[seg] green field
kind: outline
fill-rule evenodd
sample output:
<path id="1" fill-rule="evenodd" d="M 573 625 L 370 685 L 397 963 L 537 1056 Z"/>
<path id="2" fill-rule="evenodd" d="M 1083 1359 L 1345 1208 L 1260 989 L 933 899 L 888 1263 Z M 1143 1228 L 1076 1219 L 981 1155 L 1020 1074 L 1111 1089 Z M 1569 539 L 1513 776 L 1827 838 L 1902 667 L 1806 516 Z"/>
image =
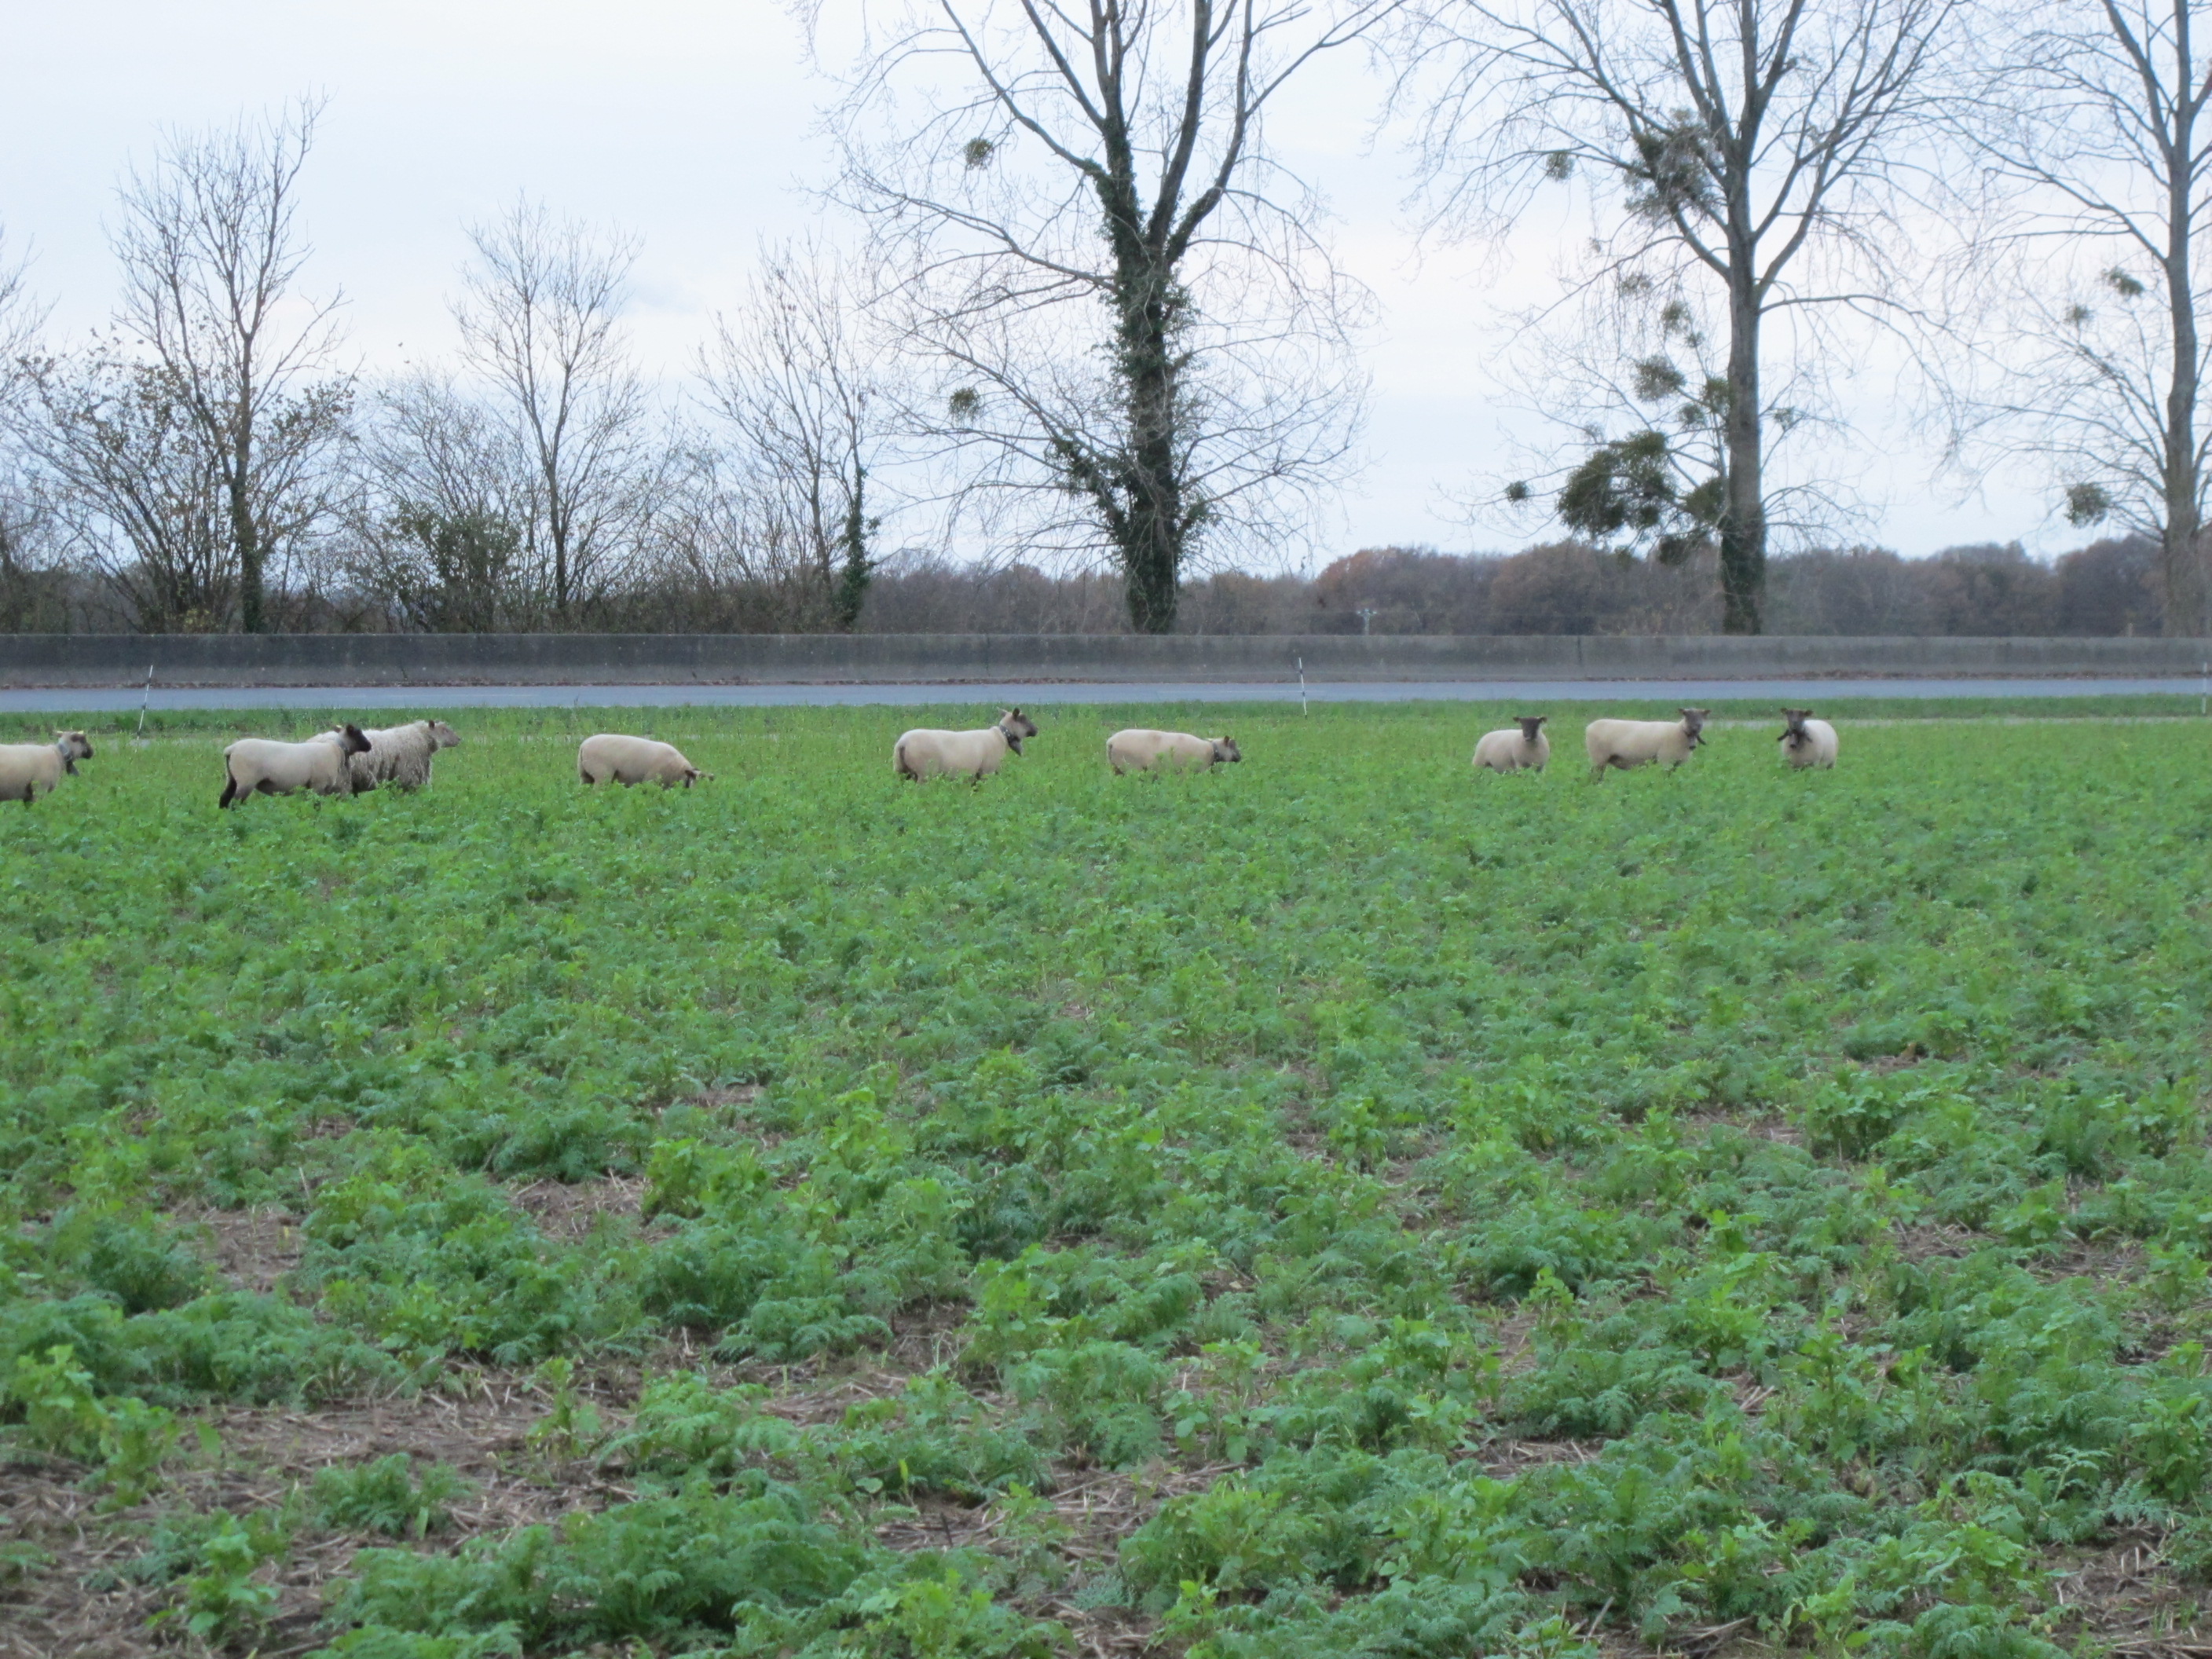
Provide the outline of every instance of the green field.
<path id="1" fill-rule="evenodd" d="M 428 793 L 216 805 L 224 730 L 307 730 L 318 716 L 159 717 L 137 747 L 106 720 L 96 758 L 37 809 L 0 811 L 0 1655 L 191 1650 L 452 1659 L 506 1654 L 951 1656 L 1196 1653 L 1201 1659 L 1798 1651 L 1977 1659 L 2207 1651 L 2193 1625 L 2212 1577 L 2212 1165 L 2205 1152 L 2212 1004 L 2212 723 L 1844 717 L 1838 772 L 1788 775 L 1771 719 L 1721 729 L 1686 771 L 1583 781 L 1577 711 L 1554 711 L 1558 760 L 1547 776 L 1473 776 L 1472 743 L 1507 709 L 1390 705 L 1141 714 L 1237 736 L 1247 761 L 1203 777 L 1113 779 L 1102 739 L 1138 711 L 1047 708 L 1028 755 L 981 787 L 900 786 L 887 757 L 912 710 L 465 711 Z M 671 738 L 717 779 L 692 793 L 579 789 L 574 739 L 604 725 Z"/>

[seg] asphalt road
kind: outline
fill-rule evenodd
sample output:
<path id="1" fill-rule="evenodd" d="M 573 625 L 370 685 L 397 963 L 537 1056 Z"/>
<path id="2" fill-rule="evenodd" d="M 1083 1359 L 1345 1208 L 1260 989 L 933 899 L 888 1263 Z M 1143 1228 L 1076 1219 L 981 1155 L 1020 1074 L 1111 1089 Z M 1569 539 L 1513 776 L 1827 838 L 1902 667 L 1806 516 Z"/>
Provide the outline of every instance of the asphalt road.
<path id="1" fill-rule="evenodd" d="M 364 710 L 489 707 L 702 707 L 1199 703 L 1298 701 L 1302 690 L 1294 683 L 1050 683 L 726 685 L 464 686 L 153 689 L 148 706 L 163 710 L 270 708 Z M 1318 702 L 1441 701 L 1527 703 L 1660 700 L 1683 704 L 1747 700 L 1817 705 L 1851 698 L 1932 699 L 2202 693 L 2205 682 L 2192 677 L 2160 678 L 1953 679 L 1531 680 L 1313 683 L 1304 694 Z M 78 689 L 0 690 L 0 713 L 106 712 L 137 709 L 145 694 L 140 688 Z"/>

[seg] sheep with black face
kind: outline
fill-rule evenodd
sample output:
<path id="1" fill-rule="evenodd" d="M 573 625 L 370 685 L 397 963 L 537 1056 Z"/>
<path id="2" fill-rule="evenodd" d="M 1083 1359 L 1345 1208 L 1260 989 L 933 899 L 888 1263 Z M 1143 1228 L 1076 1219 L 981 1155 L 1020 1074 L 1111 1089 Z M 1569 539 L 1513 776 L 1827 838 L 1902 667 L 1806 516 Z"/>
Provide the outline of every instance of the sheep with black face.
<path id="1" fill-rule="evenodd" d="M 76 774 L 76 761 L 93 758 L 94 750 L 84 732 L 78 730 L 58 730 L 51 744 L 0 744 L 0 800 L 21 800 L 27 809 L 38 797 L 52 791 L 64 775 Z"/>
<path id="2" fill-rule="evenodd" d="M 1709 713 L 1705 708 L 1680 708 L 1677 721 L 1643 721 L 1603 719 L 1590 722 L 1586 730 L 1585 742 L 1593 781 L 1601 781 L 1608 769 L 1629 769 L 1657 762 L 1672 770 L 1685 763 L 1702 742 L 1701 732 Z"/>
<path id="3" fill-rule="evenodd" d="M 1528 769 L 1541 771 L 1548 762 L 1551 744 L 1542 730 L 1548 716 L 1516 716 L 1516 728 L 1504 728 L 1486 733 L 1478 743 L 1473 755 L 1473 766 L 1503 772 Z"/>
<path id="4" fill-rule="evenodd" d="M 1786 728 L 1778 739 L 1782 756 L 1794 769 L 1834 768 L 1839 746 L 1836 730 L 1831 723 L 1813 718 L 1810 709 L 1783 708 Z"/>
<path id="5" fill-rule="evenodd" d="M 1004 711 L 990 726 L 974 730 L 957 731 L 922 728 L 906 732 L 896 741 L 893 757 L 895 773 L 902 779 L 920 781 L 943 776 L 963 777 L 976 781 L 998 771 L 1008 754 L 1020 756 L 1024 739 L 1036 735 L 1038 727 L 1018 708 Z"/>
<path id="6" fill-rule="evenodd" d="M 325 795 L 349 795 L 355 791 L 349 758 L 369 752 L 369 739 L 358 726 L 349 723 L 299 744 L 254 738 L 240 739 L 224 750 L 226 784 L 217 804 L 224 809 L 250 793 L 281 794 L 308 790 Z"/>

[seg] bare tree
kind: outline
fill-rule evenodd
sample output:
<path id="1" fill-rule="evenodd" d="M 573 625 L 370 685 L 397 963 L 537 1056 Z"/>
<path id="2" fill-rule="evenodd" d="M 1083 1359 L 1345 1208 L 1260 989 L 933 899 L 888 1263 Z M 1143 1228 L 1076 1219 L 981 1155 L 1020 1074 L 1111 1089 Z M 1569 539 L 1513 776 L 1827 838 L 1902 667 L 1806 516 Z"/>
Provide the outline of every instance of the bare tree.
<path id="1" fill-rule="evenodd" d="M 56 504 L 78 542 L 129 605 L 137 627 L 145 632 L 208 632 L 223 629 L 237 611 L 240 568 L 235 555 L 228 482 L 220 453 L 209 444 L 188 388 L 167 367 L 136 360 L 111 344 L 80 358 L 33 361 L 36 419 L 26 428 L 26 448 L 54 483 Z"/>
<path id="2" fill-rule="evenodd" d="M 35 345 L 46 314 L 28 292 L 25 261 L 9 256 L 5 232 L 0 230 L 0 633 L 49 626 L 54 611 L 49 595 L 57 562 L 40 556 L 40 550 L 52 547 L 55 519 L 34 477 L 22 465 L 21 441 L 27 418 L 33 406 Z"/>
<path id="3" fill-rule="evenodd" d="M 465 294 L 454 309 L 467 359 L 502 395 L 531 456 L 535 482 L 535 512 L 526 532 L 530 552 L 549 572 L 550 603 L 556 626 L 572 626 L 581 609 L 609 590 L 648 512 L 656 460 L 649 437 L 647 389 L 632 363 L 618 324 L 638 247 L 632 239 L 598 234 L 575 221 L 556 221 L 543 205 L 520 200 L 501 219 L 470 231 L 477 257 L 465 274 Z"/>
<path id="4" fill-rule="evenodd" d="M 672 451 L 667 482 L 647 544 L 647 563 L 629 599 L 632 614 L 655 626 L 722 631 L 805 632 L 823 628 L 833 593 L 823 590 L 820 544 L 802 535 L 802 521 L 772 489 L 763 488 L 757 459 L 733 453 L 729 444 L 702 434 L 679 434 Z"/>
<path id="5" fill-rule="evenodd" d="M 1398 0 L 1102 1 L 1074 9 L 1028 0 L 919 0 L 908 22 L 867 52 L 835 125 L 848 141 L 842 196 L 870 216 L 878 252 L 902 274 L 896 309 L 911 348 L 937 369 L 939 398 L 922 422 L 962 471 L 961 505 L 1008 507 L 1020 545 L 1106 552 L 1124 575 L 1131 622 L 1141 632 L 1173 628 L 1178 583 L 1202 543 L 1251 544 L 1294 522 L 1345 458 L 1363 384 L 1346 362 L 1346 331 L 1364 296 L 1327 258 L 1310 194 L 1269 159 L 1261 118 L 1285 87 L 1320 55 L 1362 38 Z M 872 146 L 854 135 L 890 130 Z"/>
<path id="6" fill-rule="evenodd" d="M 356 587 L 390 607 L 407 626 L 428 631 L 477 632 L 530 626 L 542 615 L 550 593 L 545 571 L 532 565 L 524 544 L 526 529 L 536 518 L 537 469 L 513 424 L 441 374 L 424 373 L 380 386 L 369 400 L 359 435 L 348 574 Z"/>
<path id="7" fill-rule="evenodd" d="M 848 264 L 817 246 L 765 252 L 738 322 L 721 319 L 714 345 L 702 357 L 701 372 L 711 404 L 735 438 L 740 477 L 759 520 L 750 532 L 772 546 L 794 548 L 813 580 L 822 610 L 842 632 L 855 627 L 876 560 L 871 545 L 882 518 L 869 489 L 874 471 L 889 449 L 896 408 L 881 365 L 880 348 L 868 338 L 859 278 Z"/>
<path id="8" fill-rule="evenodd" d="M 235 560 L 239 625 L 248 633 L 266 629 L 265 581 L 271 559 L 282 561 L 325 514 L 323 458 L 342 434 L 350 390 L 346 376 L 328 373 L 337 301 L 301 302 L 292 289 L 309 252 L 295 224 L 299 176 L 311 147 L 318 106 L 305 101 L 282 117 L 208 134 L 167 138 L 149 173 L 133 173 L 121 192 L 123 221 L 114 242 L 126 279 L 118 324 L 153 366 L 163 400 L 196 432 L 222 492 L 228 556 Z"/>
<path id="9" fill-rule="evenodd" d="M 2198 416 L 2205 369 L 2197 319 L 2195 233 L 2212 223 L 2212 54 L 2197 52 L 2195 0 L 2045 0 L 2003 14 L 2008 27 L 1983 32 L 1974 96 L 1960 103 L 1960 128 L 1986 169 L 1982 201 L 1984 247 L 2004 257 L 2019 302 L 2013 313 L 2008 384 L 1981 411 L 2003 425 L 2000 441 L 2036 452 L 2057 471 L 2069 519 L 2081 526 L 2112 517 L 2157 539 L 2164 628 L 2171 635 L 2212 635 L 2212 574 L 2206 562 L 2207 434 Z"/>
<path id="10" fill-rule="evenodd" d="M 1778 413 L 1761 395 L 1769 319 L 1831 307 L 1880 315 L 1894 304 L 1881 253 L 1899 186 L 1935 96 L 1922 71 L 1958 0 L 1420 0 L 1419 41 L 1399 95 L 1420 112 L 1420 155 L 1442 226 L 1496 234 L 1516 222 L 1539 186 L 1581 178 L 1603 223 L 1583 281 L 1704 288 L 1724 317 L 1725 365 L 1716 409 L 1722 441 L 1714 520 L 1726 631 L 1759 631 L 1768 536 L 1767 433 Z"/>

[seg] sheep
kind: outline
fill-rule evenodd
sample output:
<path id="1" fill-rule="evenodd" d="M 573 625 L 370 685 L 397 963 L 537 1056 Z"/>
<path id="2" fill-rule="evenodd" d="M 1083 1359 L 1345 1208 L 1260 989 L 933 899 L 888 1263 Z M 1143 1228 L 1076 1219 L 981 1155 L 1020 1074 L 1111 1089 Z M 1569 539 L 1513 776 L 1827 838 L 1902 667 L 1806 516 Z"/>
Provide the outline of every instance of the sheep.
<path id="1" fill-rule="evenodd" d="M 1793 769 L 1802 769 L 1810 767 L 1832 769 L 1836 763 L 1839 741 L 1834 727 L 1828 722 L 1811 717 L 1811 710 L 1783 708 L 1787 728 L 1778 739 L 1783 757 Z"/>
<path id="2" fill-rule="evenodd" d="M 656 781 L 665 788 L 679 785 L 688 789 L 695 783 L 712 777 L 692 765 L 675 746 L 641 737 L 601 733 L 587 738 L 580 747 L 577 763 L 580 779 L 586 787 L 607 781 L 629 786 Z"/>
<path id="3" fill-rule="evenodd" d="M 355 793 L 349 757 L 369 752 L 369 739 L 357 726 L 348 722 L 336 730 L 297 744 L 252 738 L 238 740 L 224 750 L 226 784 L 217 805 L 223 809 L 252 793 L 282 794 L 306 789 L 327 796 Z"/>
<path id="4" fill-rule="evenodd" d="M 27 810 L 38 796 L 53 791 L 64 774 L 75 775 L 76 761 L 92 759 L 94 750 L 82 730 L 57 730 L 52 743 L 0 745 L 0 800 L 21 799 Z"/>
<path id="5" fill-rule="evenodd" d="M 1232 738 L 1206 738 L 1187 733 L 1135 728 L 1117 732 L 1107 740 L 1107 757 L 1115 775 L 1153 769 L 1210 769 L 1214 764 L 1241 763 L 1241 751 Z"/>
<path id="6" fill-rule="evenodd" d="M 1526 769 L 1541 772 L 1549 760 L 1550 748 L 1548 738 L 1541 730 L 1548 716 L 1517 716 L 1518 729 L 1505 728 L 1492 732 L 1480 738 L 1473 754 L 1473 766 L 1504 773 Z"/>
<path id="7" fill-rule="evenodd" d="M 1023 739 L 1036 735 L 1038 727 L 1017 708 L 1004 711 L 992 726 L 972 731 L 915 729 L 903 733 L 894 744 L 894 774 L 914 781 L 946 775 L 966 777 L 975 782 L 998 770 L 1008 752 L 1020 756 Z"/>
<path id="8" fill-rule="evenodd" d="M 406 791 L 429 786 L 435 751 L 459 744 L 459 736 L 443 720 L 426 720 L 396 727 L 367 729 L 364 733 L 372 746 L 368 753 L 351 757 L 349 763 L 355 793 L 370 792 L 385 783 Z"/>
<path id="9" fill-rule="evenodd" d="M 1601 781 L 1608 767 L 1627 769 L 1655 762 L 1663 762 L 1670 771 L 1685 763 L 1703 740 L 1700 734 L 1709 710 L 1686 708 L 1680 709 L 1678 722 L 1639 721 L 1605 719 L 1592 721 L 1586 729 L 1585 742 L 1593 781 Z"/>

